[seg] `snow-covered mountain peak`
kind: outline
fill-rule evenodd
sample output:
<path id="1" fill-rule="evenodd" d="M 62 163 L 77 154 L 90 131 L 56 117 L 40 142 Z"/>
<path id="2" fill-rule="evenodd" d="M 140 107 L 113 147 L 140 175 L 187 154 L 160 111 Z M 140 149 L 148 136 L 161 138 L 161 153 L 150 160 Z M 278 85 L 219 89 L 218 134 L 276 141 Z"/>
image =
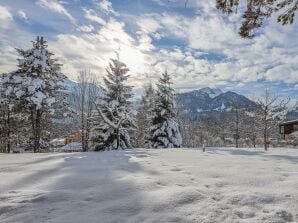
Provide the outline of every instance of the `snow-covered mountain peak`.
<path id="1" fill-rule="evenodd" d="M 224 92 L 220 89 L 218 88 L 214 88 L 206 87 L 201 89 L 198 91 L 204 93 L 208 94 L 211 98 L 213 98 L 223 93 Z"/>

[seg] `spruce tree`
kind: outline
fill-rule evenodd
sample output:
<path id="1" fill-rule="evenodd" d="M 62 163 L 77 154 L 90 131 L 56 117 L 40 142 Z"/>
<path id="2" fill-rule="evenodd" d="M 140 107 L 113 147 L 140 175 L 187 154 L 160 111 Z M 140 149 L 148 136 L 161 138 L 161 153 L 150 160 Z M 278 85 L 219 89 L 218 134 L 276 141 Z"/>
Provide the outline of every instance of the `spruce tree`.
<path id="1" fill-rule="evenodd" d="M 11 151 L 13 142 L 15 141 L 13 135 L 15 135 L 17 128 L 16 130 L 16 125 L 17 125 L 19 120 L 20 120 L 19 116 L 15 113 L 17 105 L 17 103 L 16 98 L 14 94 L 15 88 L 14 80 L 13 80 L 11 75 L 7 73 L 5 73 L 0 75 L 0 138 L 3 145 L 2 145 L 0 150 L 4 152 L 10 153 Z"/>
<path id="2" fill-rule="evenodd" d="M 21 94 L 19 87 L 19 77 L 11 73 L 7 73 L 0 75 L 0 141 L 1 145 L 0 151 L 9 153 L 18 146 L 26 146 L 28 143 L 28 139 L 30 135 L 28 132 L 31 128 L 28 128 L 28 113 L 23 112 L 22 106 L 17 96 Z"/>
<path id="3" fill-rule="evenodd" d="M 149 142 L 153 148 L 174 148 L 181 147 L 182 140 L 179 129 L 179 125 L 176 121 L 176 116 L 175 109 L 176 111 L 175 100 L 175 91 L 171 86 L 171 82 L 169 74 L 165 71 L 157 84 L 157 88 L 155 100 L 155 105 L 152 111 L 153 112 L 152 125 L 150 129 L 151 133 L 151 138 L 150 136 Z"/>
<path id="4" fill-rule="evenodd" d="M 152 84 L 151 83 L 146 86 L 145 85 L 145 90 L 144 94 L 138 104 L 138 109 L 137 120 L 138 130 L 136 136 L 136 145 L 139 147 L 145 147 L 150 148 L 151 146 L 149 142 L 150 136 L 150 130 L 152 118 L 152 109 L 154 105 L 154 96 L 155 92 Z"/>
<path id="5" fill-rule="evenodd" d="M 12 73 L 15 83 L 19 87 L 16 91 L 16 95 L 23 107 L 29 114 L 32 132 L 32 145 L 35 153 L 40 150 L 40 143 L 42 138 L 42 134 L 45 123 L 50 120 L 45 116 L 57 114 L 62 111 L 64 116 L 64 109 L 68 106 L 66 93 L 64 92 L 63 82 L 66 78 L 66 76 L 62 74 L 60 70 L 62 65 L 58 63 L 53 57 L 54 54 L 47 49 L 48 46 L 43 37 L 37 37 L 35 41 L 32 41 L 33 47 L 27 50 L 19 49 L 17 51 L 20 57 L 18 60 L 18 70 Z"/>
<path id="6" fill-rule="evenodd" d="M 136 128 L 135 119 L 136 112 L 133 108 L 131 100 L 132 96 L 132 88 L 125 84 L 129 76 L 127 73 L 129 70 L 125 64 L 118 59 L 112 59 L 111 62 L 106 70 L 107 74 L 104 78 L 105 87 L 104 90 L 104 95 L 100 97 L 96 106 L 96 111 L 93 115 L 93 127 L 91 131 L 91 147 L 96 150 L 111 149 L 125 149 L 132 148 L 130 132 Z"/>

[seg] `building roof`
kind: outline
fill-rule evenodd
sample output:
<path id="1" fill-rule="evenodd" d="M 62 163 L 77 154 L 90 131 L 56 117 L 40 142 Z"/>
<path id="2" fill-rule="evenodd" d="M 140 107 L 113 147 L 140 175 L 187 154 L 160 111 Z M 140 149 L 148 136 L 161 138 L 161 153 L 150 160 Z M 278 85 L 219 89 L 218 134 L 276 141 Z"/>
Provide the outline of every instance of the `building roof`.
<path id="1" fill-rule="evenodd" d="M 298 124 L 298 119 L 294 119 L 296 120 L 291 120 L 283 122 L 282 122 L 278 125 L 287 125 L 294 124 Z"/>

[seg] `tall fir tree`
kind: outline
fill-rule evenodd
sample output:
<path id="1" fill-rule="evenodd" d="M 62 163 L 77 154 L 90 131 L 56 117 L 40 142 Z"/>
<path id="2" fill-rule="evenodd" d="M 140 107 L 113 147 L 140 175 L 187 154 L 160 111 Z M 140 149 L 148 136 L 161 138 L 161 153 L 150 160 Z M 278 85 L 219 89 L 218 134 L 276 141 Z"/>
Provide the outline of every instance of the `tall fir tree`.
<path id="1" fill-rule="evenodd" d="M 132 88 L 125 84 L 129 76 L 127 73 L 129 70 L 125 64 L 119 60 L 119 55 L 116 59 L 112 59 L 111 62 L 106 70 L 107 74 L 104 78 L 105 87 L 103 96 L 99 98 L 98 102 L 96 105 L 96 110 L 93 114 L 93 128 L 91 129 L 90 144 L 94 150 L 115 149 L 125 149 L 132 148 L 130 133 L 132 131 L 136 128 L 135 116 L 136 112 L 133 108 L 131 100 L 132 96 Z"/>
<path id="2" fill-rule="evenodd" d="M 175 109 L 176 111 L 175 100 L 175 92 L 171 85 L 172 83 L 169 74 L 165 71 L 157 84 L 157 88 L 155 100 L 155 105 L 152 111 L 153 112 L 152 125 L 150 129 L 151 133 L 151 136 L 149 140 L 150 146 L 153 148 L 176 148 L 181 147 L 182 141 L 179 129 L 179 125 L 176 121 L 176 114 Z"/>
<path id="3" fill-rule="evenodd" d="M 59 112 L 63 116 L 67 110 L 68 105 L 67 96 L 64 90 L 63 82 L 67 77 L 61 73 L 61 66 L 53 56 L 54 54 L 47 49 L 48 46 L 43 37 L 37 37 L 35 41 L 32 41 L 33 47 L 27 50 L 17 49 L 17 51 L 20 57 L 18 60 L 18 67 L 17 71 L 11 73 L 17 87 L 16 95 L 25 110 L 29 112 L 29 119 L 31 124 L 32 136 L 32 145 L 35 153 L 40 150 L 40 145 L 45 124 L 45 122 L 49 121 L 48 115 L 58 115 Z"/>
<path id="4" fill-rule="evenodd" d="M 154 101 L 155 93 L 152 83 L 150 83 L 144 87 L 145 91 L 144 94 L 141 99 L 138 103 L 138 107 L 137 122 L 138 130 L 136 134 L 136 146 L 139 147 L 145 147 L 150 148 L 150 143 L 147 142 L 150 138 L 150 130 L 152 118 L 152 109 L 154 105 Z"/>

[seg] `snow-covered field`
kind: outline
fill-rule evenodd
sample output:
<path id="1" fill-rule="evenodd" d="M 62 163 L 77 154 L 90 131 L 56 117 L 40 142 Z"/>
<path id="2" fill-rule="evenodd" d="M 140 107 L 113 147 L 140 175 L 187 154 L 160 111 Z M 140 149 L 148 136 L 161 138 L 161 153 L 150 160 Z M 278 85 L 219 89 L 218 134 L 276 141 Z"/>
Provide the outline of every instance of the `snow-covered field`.
<path id="1" fill-rule="evenodd" d="M 109 151 L 111 152 L 55 154 L 0 154 L 0 222 L 26 222 L 30 223 L 55 222 L 59 223 L 68 222 L 74 223 L 93 222 L 103 223 L 108 222 L 218 222 L 265 222 L 269 223 L 298 222 L 298 149 L 272 149 L 266 153 L 261 150 L 248 149 L 244 150 L 229 148 L 213 148 L 204 153 L 200 150 L 186 149 Z"/>

